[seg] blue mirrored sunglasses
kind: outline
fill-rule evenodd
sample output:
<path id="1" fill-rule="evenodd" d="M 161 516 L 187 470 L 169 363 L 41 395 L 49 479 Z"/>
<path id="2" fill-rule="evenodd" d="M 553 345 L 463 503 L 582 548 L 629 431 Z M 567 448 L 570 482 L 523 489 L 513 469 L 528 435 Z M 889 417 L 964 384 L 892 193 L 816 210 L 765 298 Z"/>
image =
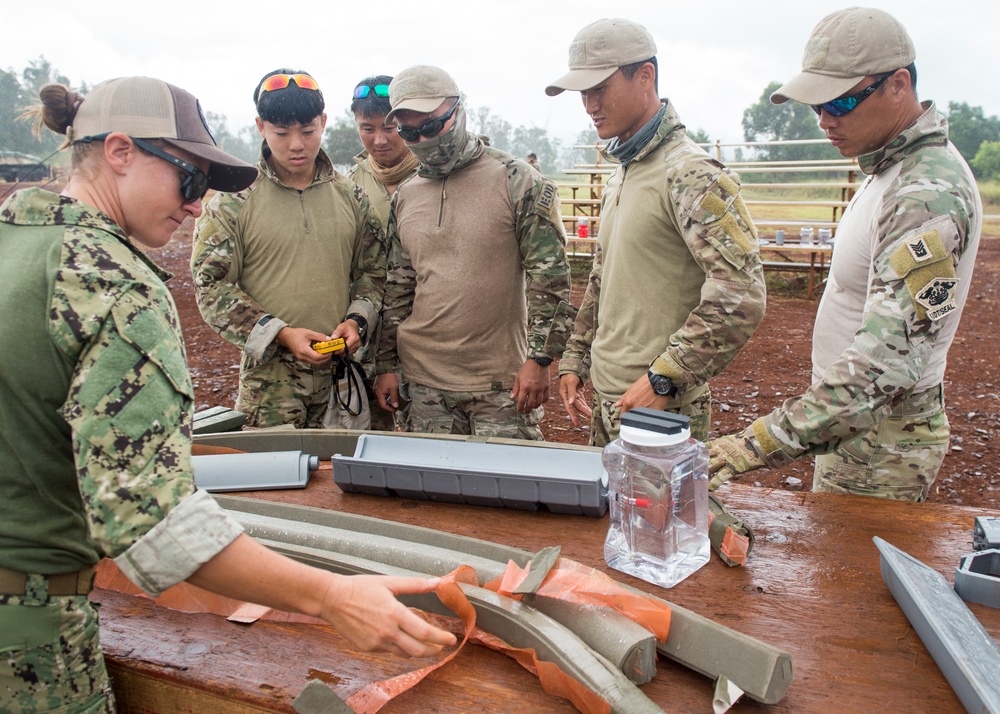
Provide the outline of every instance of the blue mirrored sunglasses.
<path id="1" fill-rule="evenodd" d="M 855 94 L 843 97 L 837 98 L 825 103 L 817 105 L 810 105 L 814 112 L 819 116 L 824 109 L 830 116 L 839 117 L 847 114 L 854 110 L 859 104 L 872 94 L 891 76 L 895 73 L 895 70 L 882 76 L 875 82 L 859 92 Z"/>
<path id="2" fill-rule="evenodd" d="M 379 84 L 374 86 L 362 84 L 357 86 L 354 91 L 354 99 L 360 99 L 367 98 L 373 90 L 377 97 L 389 97 L 389 85 L 385 84 Z"/>

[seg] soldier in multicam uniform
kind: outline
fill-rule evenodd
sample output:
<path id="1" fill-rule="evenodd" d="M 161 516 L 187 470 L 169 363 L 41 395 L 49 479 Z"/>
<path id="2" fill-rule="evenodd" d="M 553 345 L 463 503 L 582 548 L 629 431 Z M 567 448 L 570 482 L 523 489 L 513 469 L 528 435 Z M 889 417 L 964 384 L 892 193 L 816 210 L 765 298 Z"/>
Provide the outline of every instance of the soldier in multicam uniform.
<path id="1" fill-rule="evenodd" d="M 844 157 L 856 157 L 868 178 L 849 205 L 838 227 L 829 281 L 818 310 L 813 337 L 813 382 L 806 392 L 757 420 L 741 434 L 722 437 L 709 444 L 713 488 L 734 475 L 765 466 L 780 467 L 807 454 L 817 454 L 813 490 L 920 501 L 926 498 L 948 448 L 949 426 L 944 410 L 942 384 L 947 355 L 969 290 L 980 235 L 982 210 L 977 188 L 968 167 L 948 139 L 946 120 L 931 103 L 917 100 L 915 52 L 907 32 L 895 18 L 877 9 L 852 8 L 829 15 L 816 26 L 803 55 L 803 71 L 770 97 L 775 104 L 791 99 L 812 105 L 823 130 Z"/>
<path id="2" fill-rule="evenodd" d="M 419 173 L 397 189 L 388 228 L 390 254 L 375 391 L 383 409 L 396 410 L 401 391 L 409 393 L 408 430 L 424 432 L 472 434 L 541 440 L 539 424 L 549 392 L 549 364 L 561 355 L 575 311 L 570 302 L 570 280 L 557 188 L 520 160 L 483 144 L 482 139 L 466 131 L 466 117 L 457 85 L 447 73 L 435 67 L 414 66 L 398 74 L 390 84 L 391 119 L 420 163 Z"/>
<path id="3" fill-rule="evenodd" d="M 352 102 L 350 106 L 364 150 L 354 158 L 354 163 L 348 171 L 348 177 L 364 189 L 369 198 L 373 210 L 384 226 L 388 223 L 392 196 L 399 184 L 416 173 L 418 162 L 397 132 L 395 122 L 385 120 L 391 109 L 388 92 L 391 76 L 377 75 L 363 79 L 354 89 Z M 372 430 L 392 431 L 396 429 L 395 415 L 378 407 L 377 398 L 373 398 L 370 404 Z M 370 347 L 366 350 L 362 362 L 369 380 L 375 379 L 375 347 L 378 342 L 378 332 L 370 337 Z"/>
<path id="4" fill-rule="evenodd" d="M 570 71 L 545 90 L 551 96 L 566 90 L 579 91 L 601 139 L 611 140 L 603 152 L 608 160 L 620 164 L 611 175 L 602 196 L 597 252 L 575 329 L 559 367 L 561 398 L 575 426 L 581 413 L 591 418 L 590 444 L 601 446 L 618 437 L 621 413 L 642 406 L 688 414 L 693 437 L 707 440 L 711 414 L 708 381 L 731 362 L 758 326 L 765 310 L 765 288 L 755 229 L 740 195 L 738 178 L 689 139 L 671 102 L 659 99 L 655 41 L 641 25 L 624 19 L 601 19 L 579 31 L 569 50 Z M 594 386 L 593 408 L 587 404 L 581 389 L 589 374 Z"/>
<path id="5" fill-rule="evenodd" d="M 186 91 L 152 78 L 132 76 L 99 84 L 85 98 L 61 85 L 43 86 L 38 118 L 73 145 L 73 171 L 61 196 L 35 187 L 13 193 L 0 207 L 0 303 L 7 317 L 0 326 L 0 412 L 4 414 L 0 450 L 0 710 L 12 714 L 43 711 L 114 712 L 115 706 L 99 640 L 97 608 L 88 601 L 95 565 L 102 557 L 111 557 L 134 583 L 153 596 L 183 579 L 217 593 L 278 608 L 322 616 L 359 646 L 425 657 L 455 639 L 426 623 L 393 598 L 394 593 L 429 592 L 434 581 L 421 578 L 345 578 L 294 562 L 258 544 L 203 491 L 195 491 L 191 457 L 192 389 L 176 310 L 164 281 L 168 277 L 129 238 L 149 248 L 162 247 L 185 217 L 199 215 L 207 188 L 239 192 L 254 180 L 257 170 L 216 148 L 196 99 Z"/>
<path id="6" fill-rule="evenodd" d="M 250 427 L 274 426 L 368 428 L 370 411 L 360 365 L 342 355 L 322 354 L 313 349 L 314 342 L 343 337 L 351 354 L 367 342 L 367 333 L 376 327 L 384 283 L 387 252 L 382 226 L 362 189 L 335 170 L 320 146 L 326 121 L 323 96 L 315 80 L 309 74 L 281 68 L 264 76 L 253 94 L 258 113 L 257 126 L 263 138 L 258 180 L 243 192 L 218 194 L 210 201 L 195 228 L 191 262 L 198 305 L 207 324 L 243 352 L 237 409 L 245 413 Z"/>

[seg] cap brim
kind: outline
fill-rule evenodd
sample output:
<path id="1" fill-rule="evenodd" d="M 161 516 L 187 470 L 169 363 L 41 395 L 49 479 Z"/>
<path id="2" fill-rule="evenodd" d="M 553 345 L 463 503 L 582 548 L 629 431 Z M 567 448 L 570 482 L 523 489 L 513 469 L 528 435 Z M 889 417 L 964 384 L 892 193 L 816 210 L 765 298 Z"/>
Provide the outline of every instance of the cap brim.
<path id="1" fill-rule="evenodd" d="M 617 65 L 615 67 L 595 69 L 576 69 L 570 71 L 545 88 L 545 93 L 549 96 L 555 96 L 566 90 L 573 91 L 581 91 L 590 89 L 612 76 L 618 69 Z"/>
<path id="2" fill-rule="evenodd" d="M 448 98 L 443 96 L 442 97 L 420 98 L 414 98 L 403 100 L 386 115 L 386 122 L 392 120 L 398 112 L 406 110 L 421 113 L 430 113 L 436 110 Z"/>
<path id="3" fill-rule="evenodd" d="M 256 167 L 206 143 L 173 139 L 162 139 L 167 143 L 174 145 L 193 155 L 206 160 L 211 163 L 208 175 L 209 179 L 209 188 L 219 191 L 228 192 L 238 192 L 250 186 L 257 177 L 258 172 Z"/>
<path id="4" fill-rule="evenodd" d="M 855 77 L 837 77 L 807 72 L 802 72 L 769 96 L 771 104 L 781 104 L 791 100 L 811 105 L 818 105 L 832 100 L 843 95 L 864 79 L 864 75 Z"/>

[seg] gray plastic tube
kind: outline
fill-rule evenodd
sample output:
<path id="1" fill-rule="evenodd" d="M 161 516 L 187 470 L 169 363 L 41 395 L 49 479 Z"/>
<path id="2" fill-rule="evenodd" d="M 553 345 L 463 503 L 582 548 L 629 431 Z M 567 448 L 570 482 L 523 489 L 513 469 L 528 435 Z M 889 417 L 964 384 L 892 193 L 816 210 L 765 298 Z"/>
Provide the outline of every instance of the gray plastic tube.
<path id="1" fill-rule="evenodd" d="M 308 483 L 310 472 L 318 468 L 320 458 L 298 451 L 272 451 L 266 452 L 193 456 L 195 482 L 198 488 L 211 492 L 304 488 Z"/>

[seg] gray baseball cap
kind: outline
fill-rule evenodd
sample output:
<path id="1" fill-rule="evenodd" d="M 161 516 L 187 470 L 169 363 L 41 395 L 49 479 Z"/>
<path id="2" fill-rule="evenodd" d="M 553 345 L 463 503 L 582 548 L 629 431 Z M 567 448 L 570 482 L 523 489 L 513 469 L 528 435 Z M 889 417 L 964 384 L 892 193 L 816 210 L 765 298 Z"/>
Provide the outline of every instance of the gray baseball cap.
<path id="1" fill-rule="evenodd" d="M 139 139 L 159 139 L 210 162 L 208 175 L 210 188 L 227 192 L 241 191 L 257 178 L 257 168 L 219 149 L 209 130 L 205 116 L 197 99 L 187 91 L 158 79 L 147 77 L 122 77 L 101 82 L 89 92 L 80 104 L 72 121 L 72 137 L 74 141 L 112 132 L 120 132 Z"/>
<path id="2" fill-rule="evenodd" d="M 556 96 L 565 90 L 580 91 L 592 88 L 611 76 L 619 67 L 650 59 L 656 55 L 657 49 L 652 36 L 642 25 L 625 19 L 612 18 L 598 20 L 586 26 L 576 35 L 569 49 L 569 71 L 544 89 L 547 95 Z"/>
<path id="3" fill-rule="evenodd" d="M 822 104 L 843 95 L 867 76 L 881 74 L 909 66 L 915 59 L 914 46 L 906 30 L 893 16 L 879 9 L 852 7 L 827 15 L 814 29 L 806 45 L 802 61 L 802 71 L 770 96 L 770 102 L 780 105 L 790 99 L 810 105 Z"/>
<path id="4" fill-rule="evenodd" d="M 401 110 L 409 110 L 422 113 L 430 113 L 437 109 L 446 98 L 460 96 L 460 90 L 450 75 L 442 69 L 433 66 L 417 65 L 408 68 L 396 74 L 389 86 L 389 98 L 392 109 L 386 117 L 387 122 L 393 119 L 396 113 Z"/>

